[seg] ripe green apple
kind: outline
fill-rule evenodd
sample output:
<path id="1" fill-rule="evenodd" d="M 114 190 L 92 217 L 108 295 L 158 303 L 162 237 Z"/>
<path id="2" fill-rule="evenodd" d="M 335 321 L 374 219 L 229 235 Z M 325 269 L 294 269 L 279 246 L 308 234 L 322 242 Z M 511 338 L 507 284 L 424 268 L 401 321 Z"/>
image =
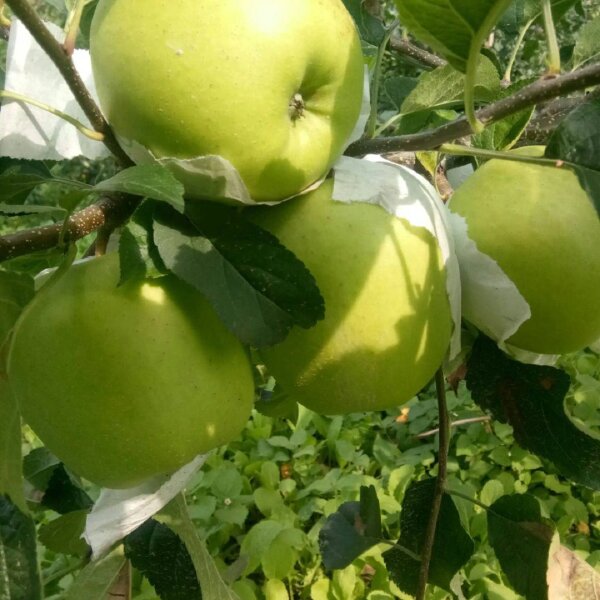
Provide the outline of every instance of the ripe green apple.
<path id="1" fill-rule="evenodd" d="M 437 241 L 430 233 L 392 215 L 380 206 L 364 203 L 345 203 L 332 200 L 332 181 L 328 180 L 315 191 L 276 206 L 245 209 L 248 217 L 274 234 L 306 264 L 315 277 L 325 301 L 325 319 L 309 330 L 295 328 L 282 343 L 260 351 L 265 363 L 283 389 L 303 405 L 323 414 L 332 414 L 384 409 L 407 401 L 429 381 L 441 363 L 448 348 L 452 327 L 445 273 Z"/>
<path id="2" fill-rule="evenodd" d="M 119 268 L 117 255 L 110 255 L 75 265 L 49 288 L 41 291 L 25 310 L 16 328 L 8 360 L 8 377 L 23 416 L 47 447 L 75 472 L 99 485 L 115 488 L 131 487 L 152 476 L 173 472 L 199 454 L 237 437 L 248 418 L 253 404 L 254 388 L 251 368 L 243 347 L 225 328 L 202 295 L 170 276 L 147 282 L 129 282 L 117 288 Z"/>
<path id="3" fill-rule="evenodd" d="M 495 159 L 488 162 L 480 168 L 457 189 L 449 204 L 450 209 L 465 218 L 469 235 L 480 251 L 492 258 L 513 282 L 530 307 L 531 315 L 506 342 L 518 348 L 540 354 L 560 354 L 580 349 L 600 338 L 600 220 L 574 173 L 568 169 Z M 483 330 L 489 329 L 486 322 L 479 322 L 465 306 L 465 317 Z"/>
<path id="4" fill-rule="evenodd" d="M 271 201 L 293 196 L 323 177 L 345 146 L 357 120 L 361 108 L 364 70 L 360 41 L 354 23 L 340 0 L 100 0 L 91 27 L 90 49 L 95 82 L 102 109 L 115 132 L 122 138 L 139 142 L 157 157 L 191 158 L 216 154 L 230 161 L 238 171 L 255 201 Z M 202 195 L 202 191 L 188 185 L 188 195 Z"/>

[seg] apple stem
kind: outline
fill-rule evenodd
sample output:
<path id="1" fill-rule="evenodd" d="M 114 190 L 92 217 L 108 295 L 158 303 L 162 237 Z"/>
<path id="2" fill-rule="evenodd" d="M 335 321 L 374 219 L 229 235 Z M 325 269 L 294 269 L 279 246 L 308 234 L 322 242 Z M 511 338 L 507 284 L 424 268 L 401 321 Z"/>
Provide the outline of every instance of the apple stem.
<path id="1" fill-rule="evenodd" d="M 92 140 L 102 142 L 104 139 L 104 134 L 89 128 L 76 119 L 57 109 L 34 99 L 30 98 L 9 90 L 0 90 L 0 98 L 4 98 L 31 105 L 50 113 L 62 119 L 75 127 L 85 136 Z"/>
<path id="2" fill-rule="evenodd" d="M 103 142 L 108 149 L 119 161 L 124 166 L 130 166 L 134 164 L 120 146 L 95 101 L 83 82 L 70 56 L 66 54 L 64 47 L 57 41 L 47 28 L 30 3 L 26 0 L 5 0 L 6 4 L 17 18 L 21 20 L 34 39 L 56 66 L 91 124 L 94 130 L 104 135 Z"/>
<path id="3" fill-rule="evenodd" d="M 435 374 L 435 382 L 438 405 L 439 435 L 438 468 L 430 515 L 421 552 L 421 563 L 419 571 L 419 579 L 416 600 L 424 600 L 429 576 L 429 571 L 442 499 L 444 494 L 446 483 L 450 433 L 450 423 L 446 400 L 446 383 L 441 366 Z"/>

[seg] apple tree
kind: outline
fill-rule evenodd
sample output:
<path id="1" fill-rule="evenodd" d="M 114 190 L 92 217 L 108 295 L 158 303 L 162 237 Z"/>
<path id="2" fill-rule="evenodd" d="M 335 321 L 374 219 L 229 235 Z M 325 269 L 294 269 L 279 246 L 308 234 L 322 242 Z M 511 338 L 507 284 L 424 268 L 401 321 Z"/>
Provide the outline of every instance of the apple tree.
<path id="1" fill-rule="evenodd" d="M 0 596 L 1 600 L 151 598 L 174 600 L 460 598 L 592 598 L 597 594 L 600 557 L 600 129 L 600 5 L 592 0 L 483 0 L 476 2 L 385 0 L 0 0 L 0 99 Z M 495 471 L 472 458 L 486 452 L 494 456 Z M 597 405 L 576 403 L 591 388 Z M 561 519 L 556 505 L 571 507 Z"/>

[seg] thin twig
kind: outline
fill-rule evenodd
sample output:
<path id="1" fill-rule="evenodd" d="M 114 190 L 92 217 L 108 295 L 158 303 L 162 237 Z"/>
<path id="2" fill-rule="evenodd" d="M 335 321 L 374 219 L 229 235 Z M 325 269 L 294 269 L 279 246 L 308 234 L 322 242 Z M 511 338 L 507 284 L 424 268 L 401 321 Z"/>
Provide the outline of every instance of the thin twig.
<path id="1" fill-rule="evenodd" d="M 445 60 L 433 54 L 398 36 L 393 36 L 389 43 L 390 48 L 402 54 L 427 67 L 434 68 L 440 67 L 447 64 Z"/>
<path id="2" fill-rule="evenodd" d="M 440 429 L 439 434 L 438 469 L 431 509 L 424 542 L 421 552 L 421 563 L 419 573 L 419 580 L 416 597 L 417 600 L 424 600 L 427 584 L 431 559 L 435 538 L 436 529 L 446 482 L 449 445 L 450 430 L 449 423 L 449 417 L 446 402 L 445 379 L 441 367 L 437 372 L 435 378 Z"/>
<path id="3" fill-rule="evenodd" d="M 94 129 L 104 135 L 104 144 L 117 158 L 125 167 L 133 164 L 118 144 L 114 135 L 96 103 L 83 82 L 72 61 L 61 44 L 52 35 L 34 9 L 27 0 L 5 0 L 7 4 L 17 18 L 21 20 L 32 36 L 56 66 Z"/>
<path id="4" fill-rule="evenodd" d="M 116 194 L 114 197 L 106 197 L 94 204 L 73 214 L 69 219 L 64 242 L 72 242 L 82 238 L 102 228 L 112 229 L 128 218 L 139 202 L 141 198 Z M 63 227 L 63 222 L 35 228 L 0 237 L 0 262 L 6 260 L 35 252 L 52 248 L 58 245 Z"/>
<path id="5" fill-rule="evenodd" d="M 527 108 L 545 101 L 593 86 L 600 85 L 600 62 L 570 73 L 551 78 L 543 78 L 525 87 L 514 94 L 476 111 L 476 119 L 487 125 Z M 452 122 L 432 130 L 416 134 L 372 139 L 362 139 L 350 145 L 345 154 L 351 156 L 360 156 L 371 153 L 379 154 L 402 151 L 432 150 L 447 142 L 471 134 L 471 128 L 465 117 L 461 117 Z"/>
<path id="6" fill-rule="evenodd" d="M 487 422 L 491 420 L 491 417 L 487 416 L 481 416 L 477 417 L 474 417 L 457 420 L 450 423 L 449 426 L 451 428 L 463 425 L 482 422 Z M 440 430 L 439 428 L 435 428 L 421 433 L 414 437 L 421 439 L 432 436 L 438 433 Z"/>

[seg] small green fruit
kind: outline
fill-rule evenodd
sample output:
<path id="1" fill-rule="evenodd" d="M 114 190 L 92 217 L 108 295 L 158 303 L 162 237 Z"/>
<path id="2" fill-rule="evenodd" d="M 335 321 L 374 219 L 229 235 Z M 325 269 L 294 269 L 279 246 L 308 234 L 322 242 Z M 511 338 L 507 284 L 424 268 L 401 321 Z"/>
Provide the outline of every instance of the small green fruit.
<path id="1" fill-rule="evenodd" d="M 137 141 L 158 157 L 191 158 L 216 154 L 230 161 L 238 171 L 255 201 L 279 200 L 298 193 L 326 174 L 345 146 L 357 120 L 362 102 L 364 67 L 360 41 L 353 21 L 340 0 L 100 0 L 91 26 L 90 47 L 94 77 L 102 109 L 115 132 L 124 139 Z M 188 179 L 188 194 L 202 196 L 201 178 L 196 189 Z"/>
<path id="2" fill-rule="evenodd" d="M 265 363 L 282 387 L 300 403 L 322 414 L 332 414 L 383 409 L 406 402 L 429 381 L 441 363 L 448 347 L 452 326 L 445 274 L 437 242 L 430 233 L 390 214 L 382 207 L 364 203 L 343 203 L 332 200 L 332 181 L 326 181 L 318 190 L 276 206 L 247 209 L 248 217 L 274 234 L 304 262 L 314 275 L 325 300 L 325 319 L 309 330 L 294 329 L 283 343 L 261 351 Z"/>
<path id="3" fill-rule="evenodd" d="M 580 349 L 600 338 L 600 220 L 575 174 L 571 170 L 511 161 L 491 160 L 476 171 L 454 194 L 449 205 L 450 209 L 465 218 L 469 235 L 480 251 L 492 258 L 513 282 L 530 307 L 532 316 L 506 341 L 517 348 L 540 354 L 560 354 Z M 489 323 L 478 319 L 465 307 L 464 317 L 486 332 Z"/>
<path id="4" fill-rule="evenodd" d="M 78 474 L 102 486 L 114 488 L 131 487 L 152 476 L 172 472 L 202 453 L 237 436 L 248 419 L 253 403 L 254 387 L 250 365 L 242 345 L 227 331 L 205 299 L 180 281 L 168 277 L 146 282 L 129 282 L 117 288 L 120 270 L 116 254 L 76 264 L 29 304 L 17 325 L 8 360 L 9 381 L 24 418 L 50 450 Z"/>

